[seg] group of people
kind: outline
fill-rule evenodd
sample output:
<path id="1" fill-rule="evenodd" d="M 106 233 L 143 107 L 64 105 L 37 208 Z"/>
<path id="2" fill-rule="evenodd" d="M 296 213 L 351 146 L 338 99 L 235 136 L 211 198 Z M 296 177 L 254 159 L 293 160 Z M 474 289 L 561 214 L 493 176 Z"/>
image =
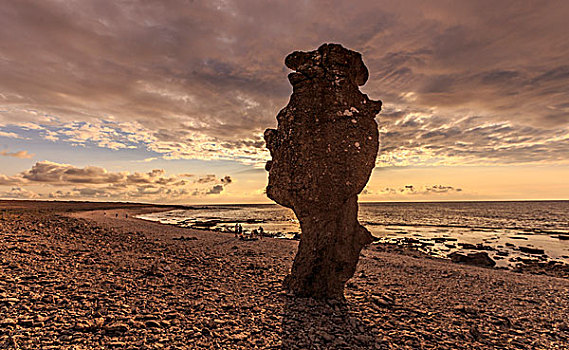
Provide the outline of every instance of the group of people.
<path id="1" fill-rule="evenodd" d="M 119 217 L 119 213 L 115 213 L 115 217 L 117 218 Z M 125 218 L 128 218 L 128 214 L 126 212 L 125 214 Z M 102 215 L 107 216 L 107 213 L 105 212 L 102 213 L 104 214 Z"/>
<path id="2" fill-rule="evenodd" d="M 236 223 L 234 228 L 235 238 L 238 238 L 244 240 L 254 240 L 262 238 L 264 235 L 264 230 L 262 226 L 249 232 L 245 232 L 243 229 L 242 225 L 240 223 Z"/>

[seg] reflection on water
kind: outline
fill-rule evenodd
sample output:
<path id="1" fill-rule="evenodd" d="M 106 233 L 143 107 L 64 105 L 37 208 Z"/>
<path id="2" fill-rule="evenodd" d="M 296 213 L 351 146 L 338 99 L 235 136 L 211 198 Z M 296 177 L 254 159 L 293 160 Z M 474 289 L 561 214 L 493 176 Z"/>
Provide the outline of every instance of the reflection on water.
<path id="1" fill-rule="evenodd" d="M 519 256 L 545 260 L 551 259 L 569 262 L 569 201 L 545 201 L 541 202 L 455 202 L 423 203 L 360 203 L 359 220 L 379 241 L 416 243 L 423 250 L 431 254 L 445 256 L 454 250 L 485 250 L 501 265 L 506 265 Z M 238 221 L 247 232 L 262 226 L 265 232 L 273 233 L 283 238 L 290 238 L 300 231 L 298 221 L 291 210 L 280 206 L 269 204 L 267 205 L 214 205 L 189 207 L 188 209 L 141 215 L 139 218 L 178 226 L 221 231 L 231 231 Z M 525 250 L 538 249 L 532 253 L 521 251 L 520 246 Z M 541 248 L 544 252 L 539 254 Z"/>

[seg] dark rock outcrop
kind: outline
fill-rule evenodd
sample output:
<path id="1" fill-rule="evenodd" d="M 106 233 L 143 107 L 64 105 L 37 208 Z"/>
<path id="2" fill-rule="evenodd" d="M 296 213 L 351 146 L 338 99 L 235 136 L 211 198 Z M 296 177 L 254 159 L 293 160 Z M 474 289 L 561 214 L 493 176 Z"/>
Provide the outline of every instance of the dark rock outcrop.
<path id="1" fill-rule="evenodd" d="M 538 255 L 545 254 L 545 251 L 542 249 L 531 247 L 529 247 L 519 246 L 519 250 L 522 252 L 530 254 L 534 254 Z"/>
<path id="2" fill-rule="evenodd" d="M 484 252 L 480 252 L 468 254 L 463 254 L 456 252 L 454 252 L 448 255 L 452 262 L 470 265 L 485 267 L 492 267 L 496 265 L 496 263 L 493 259 L 489 257 L 488 253 Z"/>
<path id="3" fill-rule="evenodd" d="M 295 71 L 287 76 L 294 90 L 288 105 L 277 114 L 278 129 L 266 129 L 264 137 L 272 158 L 265 167 L 269 172 L 268 197 L 280 204 L 293 210 L 299 220 L 302 233 L 300 245 L 290 274 L 285 281 L 285 287 L 297 295 L 325 298 L 343 297 L 343 287 L 347 280 L 353 276 L 362 247 L 372 241 L 371 235 L 357 220 L 358 205 L 357 196 L 364 188 L 374 167 L 379 145 L 378 127 L 374 117 L 381 111 L 381 102 L 370 100 L 367 95 L 361 93 L 358 87 L 368 80 L 368 72 L 360 54 L 335 44 L 324 44 L 315 51 L 307 52 L 292 52 L 285 60 L 286 66 Z"/>

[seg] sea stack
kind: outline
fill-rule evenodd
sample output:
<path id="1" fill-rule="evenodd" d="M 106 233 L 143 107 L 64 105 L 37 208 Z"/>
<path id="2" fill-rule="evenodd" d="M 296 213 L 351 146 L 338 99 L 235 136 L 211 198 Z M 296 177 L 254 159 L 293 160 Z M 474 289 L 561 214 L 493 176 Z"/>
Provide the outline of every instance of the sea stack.
<path id="1" fill-rule="evenodd" d="M 287 76 L 294 89 L 289 102 L 277 115 L 278 129 L 267 129 L 263 135 L 273 160 L 267 162 L 266 168 L 269 172 L 269 182 L 266 190 L 268 197 L 281 205 L 292 209 L 300 222 L 301 230 L 301 239 L 291 272 L 285 279 L 285 288 L 297 295 L 321 299 L 343 298 L 344 285 L 354 274 L 361 249 L 372 241 L 371 234 L 357 221 L 358 205 L 358 195 L 365 187 L 374 168 L 379 145 L 378 127 L 375 118 L 381 109 L 382 101 L 372 101 L 358 90 L 368 80 L 368 72 L 360 53 L 345 48 L 337 44 L 324 44 L 316 50 L 307 52 L 295 51 L 285 58 L 285 65 L 294 71 Z"/>

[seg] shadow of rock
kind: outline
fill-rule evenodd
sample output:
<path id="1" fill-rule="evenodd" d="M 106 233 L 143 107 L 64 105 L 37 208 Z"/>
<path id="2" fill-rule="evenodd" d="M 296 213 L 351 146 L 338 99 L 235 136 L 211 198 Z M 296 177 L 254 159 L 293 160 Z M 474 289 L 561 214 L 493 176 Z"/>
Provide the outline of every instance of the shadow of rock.
<path id="1" fill-rule="evenodd" d="M 323 301 L 310 298 L 302 298 L 288 296 L 284 305 L 282 323 L 282 349 L 387 349 L 386 345 L 374 330 L 369 320 L 361 317 L 364 312 L 363 308 L 354 303 L 334 300 Z"/>

